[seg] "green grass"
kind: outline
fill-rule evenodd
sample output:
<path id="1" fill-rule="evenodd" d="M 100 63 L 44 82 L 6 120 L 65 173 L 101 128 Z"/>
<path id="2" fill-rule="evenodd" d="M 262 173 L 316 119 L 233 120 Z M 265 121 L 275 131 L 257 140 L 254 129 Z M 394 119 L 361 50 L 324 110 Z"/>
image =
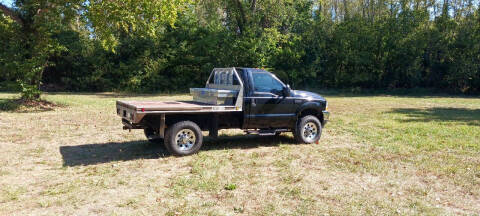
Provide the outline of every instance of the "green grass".
<path id="1" fill-rule="evenodd" d="M 244 136 L 240 130 L 223 130 L 217 140 L 206 138 L 201 153 L 181 158 L 170 156 L 164 148 L 146 142 L 142 131 L 123 132 L 120 120 L 115 114 L 115 100 L 190 100 L 189 95 L 131 95 L 107 93 L 91 94 L 54 93 L 44 95 L 44 99 L 60 105 L 51 109 L 30 109 L 14 104 L 16 94 L 0 93 L 0 205 L 0 215 L 20 214 L 81 215 L 97 214 L 106 215 L 311 215 L 327 214 L 334 215 L 476 215 L 480 214 L 480 98 L 442 95 L 365 95 L 325 92 L 332 118 L 324 129 L 321 144 L 301 145 L 294 144 L 290 133 L 277 137 Z"/>

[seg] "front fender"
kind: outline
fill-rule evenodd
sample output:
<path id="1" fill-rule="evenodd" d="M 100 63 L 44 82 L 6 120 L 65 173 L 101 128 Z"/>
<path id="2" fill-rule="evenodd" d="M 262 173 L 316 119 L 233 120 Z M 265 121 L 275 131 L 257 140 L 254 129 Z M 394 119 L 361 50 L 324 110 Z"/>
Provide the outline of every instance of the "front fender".
<path id="1" fill-rule="evenodd" d="M 302 112 L 302 111 L 307 110 L 314 110 L 318 113 L 322 113 L 324 107 L 321 101 L 308 101 L 299 106 L 296 111 L 297 119 Z"/>

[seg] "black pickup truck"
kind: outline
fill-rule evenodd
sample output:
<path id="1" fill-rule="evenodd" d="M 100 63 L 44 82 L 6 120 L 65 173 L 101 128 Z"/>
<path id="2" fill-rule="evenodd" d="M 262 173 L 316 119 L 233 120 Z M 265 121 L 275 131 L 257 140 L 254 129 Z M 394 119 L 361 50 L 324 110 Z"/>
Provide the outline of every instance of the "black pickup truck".
<path id="1" fill-rule="evenodd" d="M 179 156 L 188 155 L 198 152 L 202 145 L 203 139 L 202 131 L 209 131 L 209 136 L 216 137 L 219 129 L 239 128 L 248 133 L 264 135 L 275 135 L 285 132 L 292 132 L 297 143 L 313 143 L 319 141 L 323 128 L 329 119 L 328 104 L 325 98 L 317 94 L 305 91 L 293 90 L 282 82 L 273 74 L 262 69 L 250 68 L 215 68 L 206 83 L 206 88 L 190 88 L 194 101 L 117 101 L 116 106 L 118 115 L 122 117 L 123 129 L 143 129 L 148 140 L 152 142 L 163 142 L 168 151 Z"/>

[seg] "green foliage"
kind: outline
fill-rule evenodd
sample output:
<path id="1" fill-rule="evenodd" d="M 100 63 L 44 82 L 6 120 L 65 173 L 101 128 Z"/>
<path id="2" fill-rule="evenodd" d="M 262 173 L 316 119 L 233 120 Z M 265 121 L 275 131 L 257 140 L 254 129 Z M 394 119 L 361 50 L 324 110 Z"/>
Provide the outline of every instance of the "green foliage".
<path id="1" fill-rule="evenodd" d="M 19 102 L 12 99 L 0 99 L 0 111 L 10 111 L 15 110 L 21 105 L 18 103 Z"/>
<path id="2" fill-rule="evenodd" d="M 162 24 L 173 24 L 177 16 L 186 5 L 187 0 L 164 1 L 69 1 L 58 0 L 54 1 L 43 0 L 39 1 L 19 1 L 14 1 L 14 7 L 9 8 L 1 3 L 0 23 L 0 31 L 2 40 L 5 45 L 0 55 L 0 64 L 7 75 L 0 81 L 10 81 L 14 79 L 21 80 L 22 98 L 39 99 L 41 82 L 47 69 L 56 71 L 70 62 L 78 63 L 76 59 L 63 58 L 69 47 L 71 56 L 79 56 L 88 58 L 86 53 L 76 54 L 71 51 L 86 48 L 80 45 L 89 45 L 94 36 L 98 37 L 101 45 L 114 52 L 119 37 L 137 32 L 139 36 L 154 35 Z M 66 82 L 77 79 L 86 79 L 89 84 L 98 80 L 94 77 L 81 73 L 79 77 L 65 76 Z M 72 34 L 79 33 L 87 35 L 88 39 L 79 43 L 68 37 L 68 31 Z M 91 63 L 94 68 L 97 62 L 88 59 L 85 64 Z M 62 66 L 56 68 L 53 59 Z M 51 80 L 58 81 L 53 74 L 54 78 L 45 78 Z M 77 69 L 78 64 L 70 68 Z M 82 72 L 91 73 L 92 72 L 83 70 Z M 67 71 L 74 74 L 79 72 Z M 94 76 L 99 72 L 93 72 Z"/>
<path id="3" fill-rule="evenodd" d="M 189 87 L 202 85 L 213 67 L 224 67 L 237 66 L 266 68 L 294 87 L 371 89 L 432 88 L 465 93 L 480 93 L 480 9 L 473 4 L 445 2 L 432 5 L 422 1 L 393 1 L 389 2 L 355 1 L 267 0 L 263 1 L 247 0 L 221 1 L 217 0 L 135 1 L 96 1 L 87 3 L 78 1 L 16 1 L 16 10 L 29 25 L 21 25 L 4 15 L 0 17 L 0 74 L 1 89 L 13 89 L 5 85 L 20 79 L 25 87 L 42 86 L 47 90 L 92 91 L 172 92 L 187 91 Z"/>
<path id="4" fill-rule="evenodd" d="M 227 190 L 235 190 L 237 188 L 236 184 L 228 184 L 226 185 L 225 185 L 224 189 Z"/>
<path id="5" fill-rule="evenodd" d="M 123 34 L 129 34 L 134 33 L 142 35 L 153 36 L 157 35 L 167 25 L 173 26 L 179 14 L 184 10 L 188 3 L 192 4 L 194 1 L 186 0 L 172 0 L 166 1 L 162 0 L 158 1 L 144 0 L 126 0 L 122 1 L 87 1 L 85 9 L 86 13 L 96 34 L 100 39 L 103 46 L 113 52 L 119 43 L 119 37 Z"/>
<path id="6" fill-rule="evenodd" d="M 36 85 L 31 85 L 24 83 L 21 81 L 19 81 L 21 89 L 21 98 L 25 100 L 36 100 L 40 98 L 41 92 Z"/>

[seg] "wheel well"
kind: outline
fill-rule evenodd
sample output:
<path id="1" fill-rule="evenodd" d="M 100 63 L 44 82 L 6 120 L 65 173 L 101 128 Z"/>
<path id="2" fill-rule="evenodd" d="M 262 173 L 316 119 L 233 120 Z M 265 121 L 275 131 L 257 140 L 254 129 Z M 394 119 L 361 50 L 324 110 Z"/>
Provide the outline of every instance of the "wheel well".
<path id="1" fill-rule="evenodd" d="M 203 122 L 201 118 L 197 116 L 193 116 L 197 118 L 188 117 L 187 115 L 182 115 L 174 114 L 172 115 L 167 115 L 166 118 L 166 126 L 168 127 L 178 122 L 188 120 L 194 122 L 198 125 L 202 125 L 198 123 Z M 142 120 L 142 124 L 146 126 L 147 127 L 151 127 L 157 130 L 160 126 L 160 115 L 146 115 Z"/>
<path id="2" fill-rule="evenodd" d="M 306 110 L 302 110 L 299 114 L 298 119 L 299 119 L 306 116 L 311 115 L 316 116 L 320 121 L 323 126 L 324 124 L 324 122 L 323 113 L 315 109 L 304 109 Z"/>
<path id="3" fill-rule="evenodd" d="M 167 127 L 172 125 L 178 122 L 183 121 L 189 121 L 193 122 L 198 125 L 201 129 L 204 129 L 208 127 L 209 123 L 209 115 L 207 114 L 198 114 L 194 115 L 184 114 L 175 114 L 171 115 L 167 115 L 166 118 L 166 123 Z"/>

